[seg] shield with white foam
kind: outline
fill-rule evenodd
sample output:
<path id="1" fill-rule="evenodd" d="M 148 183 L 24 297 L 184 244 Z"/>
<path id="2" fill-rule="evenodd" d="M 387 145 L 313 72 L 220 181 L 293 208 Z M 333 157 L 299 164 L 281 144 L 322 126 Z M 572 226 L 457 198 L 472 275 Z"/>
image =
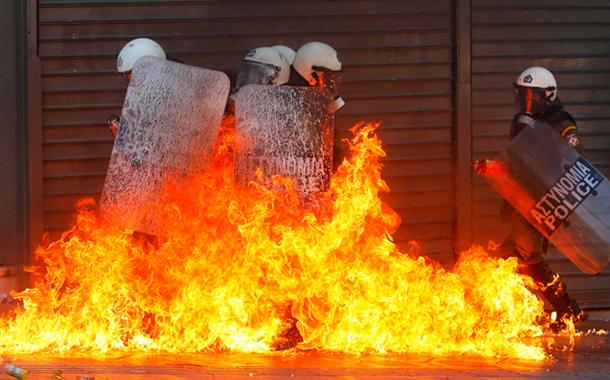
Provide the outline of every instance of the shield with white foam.
<path id="1" fill-rule="evenodd" d="M 152 57 L 143 57 L 136 62 L 123 106 L 119 131 L 113 148 L 100 203 L 100 211 L 102 216 L 124 228 L 155 234 L 159 233 L 163 227 L 160 208 L 165 206 L 163 187 L 181 182 L 185 177 L 204 170 L 209 162 L 213 147 L 218 136 L 230 86 L 229 79 L 224 73 L 186 65 Z"/>
<path id="2" fill-rule="evenodd" d="M 238 183 L 245 183 L 255 179 L 256 172 L 259 168 L 268 184 L 273 176 L 280 175 L 291 180 L 302 204 L 308 207 L 316 203 L 317 195 L 328 190 L 331 176 L 333 153 L 334 114 L 328 110 L 332 99 L 330 94 L 324 89 L 305 87 L 246 85 L 235 96 L 236 118 L 235 176 Z"/>

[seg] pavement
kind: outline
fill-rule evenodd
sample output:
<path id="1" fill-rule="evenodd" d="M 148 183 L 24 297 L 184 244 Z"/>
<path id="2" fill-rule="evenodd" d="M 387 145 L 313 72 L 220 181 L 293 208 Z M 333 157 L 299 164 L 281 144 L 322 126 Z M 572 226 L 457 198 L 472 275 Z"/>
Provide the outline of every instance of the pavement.
<path id="1" fill-rule="evenodd" d="M 219 354 L 175 355 L 130 354 L 119 356 L 100 357 L 95 359 L 72 356 L 68 358 L 46 357 L 38 355 L 12 358 L 14 364 L 29 371 L 27 379 L 70 379 L 74 380 L 157 379 L 290 379 L 296 378 L 323 379 L 407 379 L 411 378 L 430 379 L 506 379 L 529 378 L 564 379 L 610 379 L 610 335 L 600 335 L 589 332 L 593 329 L 610 331 L 610 312 L 589 312 L 590 318 L 576 327 L 584 334 L 577 337 L 571 350 L 569 339 L 558 337 L 553 347 L 548 351 L 549 359 L 542 362 L 517 361 L 499 358 L 494 359 L 463 356 L 448 358 L 437 358 L 413 355 L 365 355 L 357 356 L 333 353 L 311 352 L 294 352 L 272 355 Z M 15 379 L 3 373 L 0 379 Z"/>

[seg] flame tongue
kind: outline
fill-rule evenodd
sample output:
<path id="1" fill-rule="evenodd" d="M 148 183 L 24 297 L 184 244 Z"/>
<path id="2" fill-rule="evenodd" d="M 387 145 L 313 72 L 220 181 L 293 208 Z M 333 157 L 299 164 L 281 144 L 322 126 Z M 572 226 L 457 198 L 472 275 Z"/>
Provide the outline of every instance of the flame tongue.
<path id="1" fill-rule="evenodd" d="M 401 222 L 396 213 L 379 200 L 378 193 L 389 189 L 381 178 L 380 157 L 385 156 L 373 124 L 360 124 L 352 128 L 351 157 L 340 166 L 324 199 L 327 208 L 315 211 L 297 208 L 294 192 L 275 194 L 259 182 L 245 188 L 233 184 L 231 152 L 234 137 L 226 128 L 216 149 L 213 169 L 179 188 L 168 186 L 171 201 L 163 209 L 167 235 L 158 238 L 121 231 L 99 220 L 83 201 L 75 226 L 58 241 L 36 252 L 45 269 L 34 287 L 19 294 L 24 306 L 13 315 L 0 320 L 0 347 L 11 353 L 54 352 L 105 352 L 119 350 L 183 352 L 222 351 L 267 352 L 297 345 L 301 349 L 319 349 L 349 352 L 413 352 L 437 355 L 469 354 L 539 359 L 545 357 L 542 347 L 527 342 L 542 332 L 535 321 L 542 314 L 542 304 L 528 289 L 532 279 L 516 274 L 517 261 L 490 259 L 480 246 L 465 252 L 452 272 L 399 251 L 389 236 Z M 276 183 L 291 187 L 287 181 L 278 178 Z"/>

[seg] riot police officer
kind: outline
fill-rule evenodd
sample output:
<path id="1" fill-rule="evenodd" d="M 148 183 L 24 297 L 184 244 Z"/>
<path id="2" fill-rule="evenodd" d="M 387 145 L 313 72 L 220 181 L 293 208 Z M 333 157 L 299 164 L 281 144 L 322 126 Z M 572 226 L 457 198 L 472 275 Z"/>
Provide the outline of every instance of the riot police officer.
<path id="1" fill-rule="evenodd" d="M 519 258 L 521 262 L 520 270 L 534 279 L 538 288 L 544 296 L 557 312 L 556 319 L 551 326 L 558 331 L 565 326 L 564 319 L 569 318 L 576 320 L 584 319 L 584 315 L 578 303 L 568 295 L 566 285 L 559 275 L 553 272 L 543 259 L 542 254 L 546 253 L 548 241 L 515 210 L 505 200 L 501 210 L 501 216 L 504 221 L 512 223 L 509 235 L 500 246 L 500 253 L 505 257 L 513 256 Z M 515 102 L 517 112 L 512 121 L 509 134 L 511 140 L 517 136 L 525 127 L 533 126 L 535 121 L 541 121 L 547 123 L 576 150 L 582 151 L 582 145 L 575 120 L 564 108 L 558 96 L 557 82 L 550 71 L 542 67 L 530 67 L 521 73 L 514 84 Z"/>

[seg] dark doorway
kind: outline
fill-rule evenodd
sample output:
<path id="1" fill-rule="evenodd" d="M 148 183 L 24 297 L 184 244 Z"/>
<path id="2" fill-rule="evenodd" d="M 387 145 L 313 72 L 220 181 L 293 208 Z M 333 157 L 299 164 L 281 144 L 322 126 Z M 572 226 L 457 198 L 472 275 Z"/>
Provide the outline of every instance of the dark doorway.
<path id="1" fill-rule="evenodd" d="M 27 249 L 26 244 L 27 238 L 25 203 L 26 198 L 27 164 L 25 146 L 26 138 L 25 107 L 26 102 L 25 89 L 25 75 L 23 55 L 24 30 L 23 3 L 19 1 L 1 1 L 0 6 L 0 44 L 3 48 L 4 55 L 0 61 L 0 87 L 3 91 L 0 95 L 0 212 L 0 241 L 2 245 L 0 252 L 0 265 L 25 263 Z"/>

